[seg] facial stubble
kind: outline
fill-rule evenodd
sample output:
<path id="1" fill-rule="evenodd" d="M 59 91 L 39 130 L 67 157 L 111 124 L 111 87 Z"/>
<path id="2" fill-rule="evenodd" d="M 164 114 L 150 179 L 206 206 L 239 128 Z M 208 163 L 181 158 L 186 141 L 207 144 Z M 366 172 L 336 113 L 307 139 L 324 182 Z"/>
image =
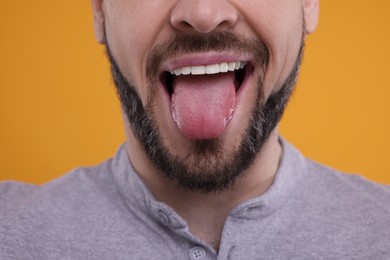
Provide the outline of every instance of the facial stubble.
<path id="1" fill-rule="evenodd" d="M 200 36 L 181 34 L 177 34 L 165 43 L 153 49 L 149 57 L 146 71 L 149 83 L 147 104 L 143 104 L 134 86 L 129 82 L 121 71 L 107 43 L 106 47 L 107 55 L 111 64 L 111 70 L 121 104 L 134 133 L 143 147 L 148 157 L 155 166 L 164 176 L 183 189 L 206 193 L 223 191 L 231 186 L 240 177 L 244 176 L 245 171 L 251 166 L 272 131 L 280 120 L 293 90 L 296 82 L 302 58 L 304 43 L 303 39 L 295 64 L 286 80 L 279 90 L 275 92 L 265 100 L 263 90 L 263 82 L 269 59 L 269 53 L 264 43 L 252 40 L 244 40 L 236 34 L 228 32 L 222 32 L 207 36 Z M 257 84 L 257 94 L 250 116 L 249 122 L 241 138 L 241 142 L 237 148 L 228 150 L 221 139 L 191 141 L 192 146 L 186 155 L 176 155 L 165 144 L 157 122 L 155 110 L 158 106 L 155 96 L 159 75 L 157 75 L 161 63 L 168 58 L 183 53 L 215 51 L 224 51 L 231 50 L 253 54 L 257 63 L 254 67 L 259 68 L 259 76 Z"/>

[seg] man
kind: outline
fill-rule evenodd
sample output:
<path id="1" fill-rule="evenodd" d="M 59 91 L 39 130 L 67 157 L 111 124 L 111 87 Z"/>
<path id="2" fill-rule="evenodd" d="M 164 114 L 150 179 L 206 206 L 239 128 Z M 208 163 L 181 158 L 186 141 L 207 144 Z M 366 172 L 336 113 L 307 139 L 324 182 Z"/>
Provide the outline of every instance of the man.
<path id="1" fill-rule="evenodd" d="M 295 84 L 301 61 L 306 37 L 315 30 L 318 17 L 318 0 L 280 0 L 276 1 L 202 0 L 143 1 L 139 0 L 92 0 L 96 35 L 99 42 L 105 45 L 123 110 L 127 139 L 114 158 L 94 168 L 80 168 L 57 180 L 39 187 L 6 182 L 0 185 L 0 259 L 390 259 L 390 189 L 350 175 L 344 175 L 306 159 L 278 135 L 278 123 Z"/>

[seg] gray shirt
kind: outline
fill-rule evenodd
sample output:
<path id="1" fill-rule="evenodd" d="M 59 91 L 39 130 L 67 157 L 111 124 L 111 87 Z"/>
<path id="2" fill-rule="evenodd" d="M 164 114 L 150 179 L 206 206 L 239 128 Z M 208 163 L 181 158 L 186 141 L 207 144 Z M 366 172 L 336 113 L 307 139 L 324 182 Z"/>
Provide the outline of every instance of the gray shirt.
<path id="1" fill-rule="evenodd" d="M 233 209 L 225 223 L 219 252 L 190 233 L 186 222 L 172 208 L 156 200 L 137 175 L 129 162 L 125 145 L 120 148 L 115 157 L 96 167 L 76 169 L 63 177 L 41 186 L 36 186 L 11 182 L 0 183 L 0 259 L 149 259 L 189 259 L 193 260 L 216 259 L 390 259 L 390 187 L 376 184 L 354 175 L 345 175 L 304 158 L 296 149 L 283 140 L 283 155 L 274 183 L 264 195 L 246 202 Z"/>

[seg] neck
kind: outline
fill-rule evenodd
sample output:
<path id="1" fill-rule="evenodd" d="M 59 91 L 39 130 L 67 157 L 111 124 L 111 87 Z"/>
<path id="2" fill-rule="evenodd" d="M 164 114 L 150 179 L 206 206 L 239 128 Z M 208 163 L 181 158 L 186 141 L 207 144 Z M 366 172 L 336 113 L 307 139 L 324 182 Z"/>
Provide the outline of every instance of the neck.
<path id="1" fill-rule="evenodd" d="M 152 163 L 144 163 L 150 162 L 145 154 L 137 152 L 142 150 L 141 146 L 136 142 L 134 138 L 128 138 L 127 141 L 129 156 L 137 173 L 155 197 L 158 200 L 165 203 L 174 209 L 181 217 L 187 221 L 191 233 L 210 244 L 218 251 L 221 238 L 223 227 L 227 217 L 233 208 L 246 201 L 264 194 L 272 184 L 277 170 L 281 154 L 281 147 L 278 141 L 278 134 L 276 128 L 262 148 L 255 161 L 245 174 L 240 178 L 229 188 L 221 192 L 209 193 L 203 193 L 184 190 L 165 178 L 164 176 L 155 169 Z"/>

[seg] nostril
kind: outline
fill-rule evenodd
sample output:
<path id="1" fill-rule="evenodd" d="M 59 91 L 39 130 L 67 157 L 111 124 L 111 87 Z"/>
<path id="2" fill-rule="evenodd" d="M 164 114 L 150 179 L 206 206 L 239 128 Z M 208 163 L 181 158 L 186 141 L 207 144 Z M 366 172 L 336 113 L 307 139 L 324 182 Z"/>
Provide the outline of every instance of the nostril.
<path id="1" fill-rule="evenodd" d="M 185 21 L 182 21 L 181 24 L 183 28 L 188 28 L 186 29 L 192 28 L 192 25 L 189 23 Z"/>
<path id="2" fill-rule="evenodd" d="M 173 23 L 175 28 L 181 31 L 191 31 L 195 29 L 191 24 L 191 23 L 188 22 L 184 20 L 182 21 L 175 21 L 171 23 Z"/>
<path id="3" fill-rule="evenodd" d="M 220 29 L 224 29 L 229 28 L 233 25 L 230 21 L 226 20 L 222 21 L 220 24 L 219 22 L 218 28 Z"/>

